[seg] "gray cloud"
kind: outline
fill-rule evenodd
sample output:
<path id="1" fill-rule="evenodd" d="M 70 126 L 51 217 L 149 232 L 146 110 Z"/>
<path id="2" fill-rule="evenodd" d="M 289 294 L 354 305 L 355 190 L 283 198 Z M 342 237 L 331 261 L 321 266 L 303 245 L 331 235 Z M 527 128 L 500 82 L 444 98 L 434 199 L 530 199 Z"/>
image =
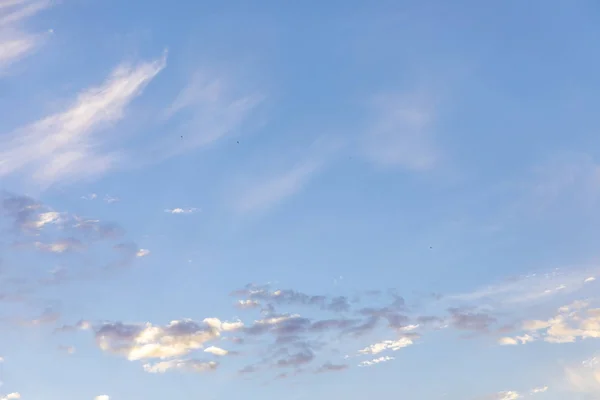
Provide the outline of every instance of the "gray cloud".
<path id="1" fill-rule="evenodd" d="M 349 368 L 350 367 L 346 364 L 333 364 L 330 362 L 328 362 L 324 364 L 316 371 L 316 373 L 333 372 L 343 371 Z"/>
<path id="2" fill-rule="evenodd" d="M 486 313 L 481 312 L 477 312 L 462 308 L 449 308 L 448 311 L 450 314 L 450 322 L 455 329 L 484 332 L 489 331 L 490 326 L 497 322 L 496 318 Z"/>

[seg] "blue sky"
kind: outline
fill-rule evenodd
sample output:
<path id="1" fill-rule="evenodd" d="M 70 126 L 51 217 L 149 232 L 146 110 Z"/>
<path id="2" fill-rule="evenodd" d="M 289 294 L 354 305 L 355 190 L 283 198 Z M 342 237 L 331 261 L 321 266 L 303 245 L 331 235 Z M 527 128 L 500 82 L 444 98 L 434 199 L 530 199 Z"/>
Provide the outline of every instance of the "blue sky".
<path id="1" fill-rule="evenodd" d="M 600 400 L 600 301 L 598 297 L 600 216 L 600 138 L 598 132 L 600 5 L 591 1 L 422 1 L 232 2 L 77 0 L 0 0 L 0 281 L 0 399 L 105 400 L 196 398 L 216 400 L 240 397 L 268 399 L 393 398 L 466 400 L 565 399 Z"/>

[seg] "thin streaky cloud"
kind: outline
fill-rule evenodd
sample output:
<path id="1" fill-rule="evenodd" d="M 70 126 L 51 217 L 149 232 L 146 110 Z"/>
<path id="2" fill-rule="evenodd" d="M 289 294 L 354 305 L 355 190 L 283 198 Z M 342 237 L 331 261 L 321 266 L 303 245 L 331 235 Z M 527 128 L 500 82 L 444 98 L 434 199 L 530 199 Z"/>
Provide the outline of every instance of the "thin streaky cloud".
<path id="1" fill-rule="evenodd" d="M 264 95 L 257 93 L 242 93 L 234 88 L 234 83 L 224 76 L 210 75 L 205 72 L 197 72 L 177 95 L 173 101 L 166 109 L 162 116 L 162 122 L 172 124 L 176 133 L 182 139 L 175 142 L 169 139 L 155 144 L 152 150 L 153 162 L 213 144 L 228 135 L 239 133 L 254 111 L 264 100 Z"/>
<path id="2" fill-rule="evenodd" d="M 36 1 L 7 1 L 0 5 L 0 28 L 10 24 L 14 24 L 31 17 L 48 8 L 52 5 L 52 1 L 48 0 L 40 0 Z M 22 6 L 15 9 L 15 6 Z M 6 9 L 10 9 L 7 12 Z"/>
<path id="3" fill-rule="evenodd" d="M 34 16 L 52 5 L 51 1 L 12 1 L 8 0 L 0 3 L 0 74 L 7 67 L 30 54 L 41 45 L 47 34 L 37 33 L 33 33 L 26 31 L 22 25 L 25 20 Z"/>
<path id="4" fill-rule="evenodd" d="M 236 209 L 241 212 L 248 212 L 262 210 L 273 206 L 301 191 L 309 182 L 314 175 L 320 170 L 322 164 L 318 162 L 310 160 L 299 164 L 279 175 L 273 176 L 262 182 L 258 183 L 241 194 L 236 204 Z"/>
<path id="5" fill-rule="evenodd" d="M 400 167 L 416 171 L 430 170 L 439 162 L 439 151 L 435 145 L 433 137 L 433 126 L 435 114 L 433 106 L 420 92 L 415 94 L 384 94 L 376 96 L 372 104 L 373 112 L 364 140 L 364 146 L 365 156 L 373 163 L 388 167 Z"/>
<path id="6" fill-rule="evenodd" d="M 102 85 L 88 89 L 80 93 L 72 106 L 64 111 L 44 118 L 0 138 L 0 177 L 20 172 L 29 174 L 36 183 L 47 186 L 58 181 L 69 181 L 99 175 L 114 167 L 121 157 L 118 152 L 104 150 L 108 138 L 102 130 L 124 118 L 126 107 L 166 65 L 166 53 L 161 58 L 135 65 L 122 64 L 116 68 Z"/>

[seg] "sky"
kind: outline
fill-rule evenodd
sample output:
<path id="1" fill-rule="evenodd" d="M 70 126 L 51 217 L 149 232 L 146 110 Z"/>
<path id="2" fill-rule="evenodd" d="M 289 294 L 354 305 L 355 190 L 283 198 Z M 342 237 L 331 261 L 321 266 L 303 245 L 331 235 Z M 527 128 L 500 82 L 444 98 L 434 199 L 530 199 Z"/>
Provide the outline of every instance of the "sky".
<path id="1" fill-rule="evenodd" d="M 303 399 L 600 400 L 600 251 L 600 139 L 597 107 L 600 102 L 600 3 L 593 1 L 400 1 L 316 1 L 0 0 L 0 400 L 24 400 Z"/>

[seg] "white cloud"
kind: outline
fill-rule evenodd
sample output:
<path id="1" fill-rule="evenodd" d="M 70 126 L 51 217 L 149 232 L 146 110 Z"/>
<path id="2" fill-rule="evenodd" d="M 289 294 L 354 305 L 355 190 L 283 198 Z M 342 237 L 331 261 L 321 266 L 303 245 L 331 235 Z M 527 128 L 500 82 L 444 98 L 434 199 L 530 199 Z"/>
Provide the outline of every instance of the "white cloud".
<path id="1" fill-rule="evenodd" d="M 210 76 L 205 72 L 198 72 L 192 78 L 188 84 L 177 96 L 165 113 L 165 119 L 180 119 L 181 123 L 177 133 L 184 138 L 174 146 L 172 140 L 161 144 L 157 151 L 157 157 L 168 157 L 200 147 L 210 145 L 225 136 L 239 131 L 252 112 L 263 100 L 263 96 L 256 94 L 237 94 L 232 88 L 232 84 L 221 76 Z"/>
<path id="2" fill-rule="evenodd" d="M 374 102 L 374 114 L 365 139 L 364 148 L 367 156 L 372 162 L 386 166 L 398 166 L 412 170 L 427 170 L 435 166 L 439 158 L 438 150 L 434 146 L 432 133 L 434 118 L 434 112 L 431 102 L 420 93 L 405 95 L 383 95 L 377 96 Z"/>
<path id="3" fill-rule="evenodd" d="M 506 392 L 501 392 L 497 394 L 497 398 L 496 396 L 495 399 L 500 400 L 514 400 L 522 398 L 522 395 L 515 391 L 504 391 Z"/>
<path id="4" fill-rule="evenodd" d="M 585 361 L 577 365 L 573 365 L 566 367 L 564 371 L 566 382 L 570 390 L 574 392 L 581 393 L 596 394 L 600 393 L 600 369 L 597 361 L 595 358 Z"/>
<path id="5" fill-rule="evenodd" d="M 20 393 L 16 392 L 14 392 L 4 396 L 0 396 L 0 400 L 7 400 L 20 399 L 21 397 Z"/>
<path id="6" fill-rule="evenodd" d="M 106 133 L 101 131 L 122 119 L 127 106 L 142 90 L 166 65 L 166 55 L 159 59 L 135 65 L 124 64 L 117 67 L 103 84 L 80 93 L 72 106 L 62 112 L 46 117 L 0 138 L 0 177 L 19 172 L 32 176 L 37 184 L 48 185 L 60 180 L 71 180 L 98 175 L 114 167 L 121 155 L 116 152 L 110 152 L 102 149 L 108 142 Z"/>
<path id="7" fill-rule="evenodd" d="M 569 305 L 560 307 L 556 316 L 546 320 L 532 320 L 524 321 L 522 325 L 522 329 L 530 333 L 520 337 L 512 338 L 515 342 L 511 342 L 511 338 L 504 338 L 504 344 L 517 344 L 516 341 L 524 344 L 539 339 L 541 339 L 549 343 L 570 343 L 578 340 L 590 338 L 600 338 L 600 308 L 588 308 L 589 303 L 581 301 L 577 301 Z M 519 340 L 519 338 L 525 338 L 528 340 Z"/>
<path id="8" fill-rule="evenodd" d="M 244 309 L 255 308 L 260 306 L 260 302 L 257 300 L 253 300 L 247 299 L 249 300 L 238 300 L 237 305 L 237 307 Z"/>
<path id="9" fill-rule="evenodd" d="M 212 346 L 210 346 L 203 351 L 215 355 L 220 356 L 224 356 L 230 353 L 226 350 L 218 347 Z"/>
<path id="10" fill-rule="evenodd" d="M 530 390 L 530 394 L 536 394 L 543 393 L 547 392 L 548 388 L 548 386 L 542 386 L 544 387 L 540 387 L 534 388 Z"/>
<path id="11" fill-rule="evenodd" d="M 596 278 L 594 277 L 589 277 L 585 279 L 584 282 L 585 283 L 590 283 L 596 280 Z"/>
<path id="12" fill-rule="evenodd" d="M 21 26 L 23 21 L 34 16 L 43 10 L 51 6 L 52 1 L 46 0 L 31 1 L 29 0 L 5 0 L 0 3 L 0 73 L 6 67 L 21 59 L 32 52 L 39 47 L 45 35 L 25 32 Z"/>
<path id="13" fill-rule="evenodd" d="M 360 354 L 369 354 L 373 355 L 388 350 L 396 351 L 402 348 L 412 345 L 413 341 L 409 338 L 404 337 L 397 340 L 388 340 L 373 344 L 359 351 Z"/>
<path id="14" fill-rule="evenodd" d="M 139 249 L 136 254 L 137 257 L 144 257 L 150 254 L 150 251 L 147 249 Z"/>
<path id="15" fill-rule="evenodd" d="M 107 395 L 99 395 L 94 398 L 94 400 L 110 400 L 110 397 Z"/>
<path id="16" fill-rule="evenodd" d="M 272 176 L 243 192 L 238 198 L 236 202 L 236 207 L 238 211 L 245 212 L 255 211 L 268 208 L 301 191 L 321 168 L 321 163 L 311 160 L 299 164 L 280 174 Z"/>
<path id="17" fill-rule="evenodd" d="M 394 357 L 386 356 L 384 356 L 367 361 L 363 361 L 357 365 L 360 367 L 368 367 L 373 366 L 377 364 L 393 360 L 395 359 Z"/>
<path id="18" fill-rule="evenodd" d="M 189 214 L 194 213 L 199 210 L 196 208 L 175 208 L 171 209 L 165 209 L 165 212 L 173 214 Z"/>
<path id="19" fill-rule="evenodd" d="M 521 336 L 509 337 L 503 337 L 499 339 L 498 343 L 501 345 L 512 345 L 525 344 L 536 340 L 537 338 L 538 337 L 532 335 L 526 334 L 525 334 Z"/>
<path id="20" fill-rule="evenodd" d="M 480 305 L 484 303 L 491 306 L 498 307 L 531 304 L 546 301 L 556 296 L 570 294 L 583 288 L 585 278 L 589 276 L 591 270 L 595 270 L 599 268 L 574 268 L 567 269 L 555 269 L 546 273 L 537 273 L 519 277 L 509 281 L 483 287 L 471 292 L 445 296 L 444 299 L 448 301 L 471 302 L 476 302 Z"/>
<path id="21" fill-rule="evenodd" d="M 144 364 L 143 368 L 146 372 L 153 373 L 164 373 L 170 370 L 179 370 L 191 372 L 205 372 L 213 370 L 218 367 L 218 363 L 214 362 L 215 361 L 206 362 L 195 360 L 170 360 L 151 364 Z"/>

